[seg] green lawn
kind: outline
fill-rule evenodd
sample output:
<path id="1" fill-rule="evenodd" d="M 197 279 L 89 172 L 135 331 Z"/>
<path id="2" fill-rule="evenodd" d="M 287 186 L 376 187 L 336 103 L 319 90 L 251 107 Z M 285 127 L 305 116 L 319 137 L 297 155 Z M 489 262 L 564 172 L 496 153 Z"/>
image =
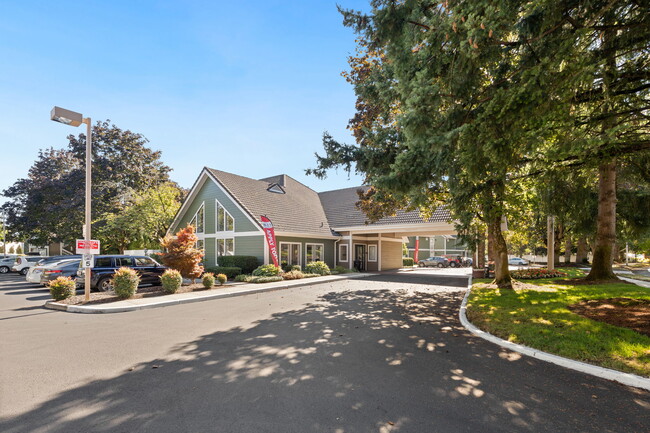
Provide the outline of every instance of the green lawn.
<path id="1" fill-rule="evenodd" d="M 476 279 L 468 303 L 467 315 L 469 320 L 479 328 L 504 339 L 565 357 L 601 366 L 644 376 L 650 376 L 650 338 L 631 330 L 588 319 L 571 312 L 567 306 L 583 300 L 623 297 L 641 299 L 650 299 L 650 289 L 623 283 L 596 285 L 572 285 L 570 277 L 560 284 L 547 280 L 527 280 L 522 282 L 539 286 L 541 290 L 503 291 L 484 287 L 490 280 Z M 582 275 L 580 270 L 567 268 L 562 270 L 574 278 Z"/>

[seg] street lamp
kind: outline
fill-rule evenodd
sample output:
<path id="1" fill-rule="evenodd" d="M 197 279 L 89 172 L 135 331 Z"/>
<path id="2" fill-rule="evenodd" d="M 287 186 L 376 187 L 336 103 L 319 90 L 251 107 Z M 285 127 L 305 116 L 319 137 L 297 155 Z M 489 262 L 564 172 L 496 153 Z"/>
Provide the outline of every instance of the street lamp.
<path id="1" fill-rule="evenodd" d="M 91 158 L 92 135 L 91 126 L 91 118 L 83 118 L 82 114 L 55 106 L 51 111 L 51 120 L 68 125 L 77 127 L 84 123 L 87 125 L 86 150 L 86 167 L 85 190 L 85 215 L 84 238 L 87 242 L 91 240 Z M 87 303 L 90 299 L 90 283 L 91 275 L 90 268 L 85 268 L 84 272 L 85 280 L 84 284 L 85 300 Z"/>

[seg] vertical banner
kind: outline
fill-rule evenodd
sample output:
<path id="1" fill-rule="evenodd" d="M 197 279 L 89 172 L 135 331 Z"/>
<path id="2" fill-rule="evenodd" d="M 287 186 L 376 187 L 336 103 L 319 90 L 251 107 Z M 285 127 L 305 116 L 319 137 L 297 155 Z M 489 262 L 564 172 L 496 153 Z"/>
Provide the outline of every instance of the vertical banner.
<path id="1" fill-rule="evenodd" d="M 416 236 L 415 242 L 414 261 L 415 265 L 417 265 L 419 261 L 418 259 L 419 251 L 419 236 Z"/>
<path id="2" fill-rule="evenodd" d="M 277 247 L 274 231 L 273 225 L 271 221 L 265 216 L 261 216 L 261 220 L 267 243 L 275 266 L 279 268 L 279 263 Z"/>

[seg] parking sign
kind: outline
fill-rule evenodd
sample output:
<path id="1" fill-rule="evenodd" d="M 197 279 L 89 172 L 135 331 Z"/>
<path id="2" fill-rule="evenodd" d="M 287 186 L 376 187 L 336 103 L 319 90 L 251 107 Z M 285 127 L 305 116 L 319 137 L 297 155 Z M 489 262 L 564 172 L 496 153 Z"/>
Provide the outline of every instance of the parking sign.
<path id="1" fill-rule="evenodd" d="M 94 266 L 94 255 L 92 254 L 84 254 L 83 257 L 83 268 L 93 268 Z"/>

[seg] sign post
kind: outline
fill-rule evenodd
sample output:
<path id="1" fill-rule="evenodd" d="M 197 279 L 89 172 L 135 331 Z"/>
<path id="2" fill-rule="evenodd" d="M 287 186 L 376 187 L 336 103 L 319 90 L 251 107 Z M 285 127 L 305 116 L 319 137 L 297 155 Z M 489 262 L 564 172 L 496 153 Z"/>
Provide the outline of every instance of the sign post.
<path id="1" fill-rule="evenodd" d="M 76 254 L 83 254 L 82 261 L 82 266 L 84 270 L 85 281 L 84 285 L 85 299 L 86 302 L 90 300 L 90 290 L 91 270 L 94 266 L 94 255 L 100 253 L 100 241 L 96 240 L 76 239 Z"/>

